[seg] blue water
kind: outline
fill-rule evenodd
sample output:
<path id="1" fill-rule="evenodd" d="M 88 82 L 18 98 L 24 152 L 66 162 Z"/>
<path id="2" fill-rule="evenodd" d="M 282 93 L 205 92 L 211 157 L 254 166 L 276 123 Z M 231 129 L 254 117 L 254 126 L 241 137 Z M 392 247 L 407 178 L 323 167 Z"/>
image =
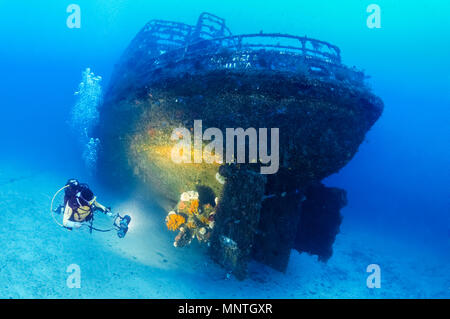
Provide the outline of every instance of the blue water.
<path id="1" fill-rule="evenodd" d="M 337 298 L 341 297 L 446 298 L 450 297 L 450 277 L 447 266 L 450 261 L 449 169 L 450 147 L 450 40 L 449 4 L 439 0 L 419 1 L 323 1 L 234 1 L 215 1 L 75 0 L 81 9 L 81 29 L 68 29 L 66 8 L 72 2 L 43 0 L 15 1 L 0 0 L 0 155 L 0 223 L 4 227 L 0 236 L 0 245 L 5 248 L 0 256 L 0 298 L 90 297 L 139 298 L 192 297 Z M 151 19 L 163 19 L 193 24 L 203 10 L 223 17 L 234 33 L 280 32 L 307 36 L 327 41 L 340 47 L 344 63 L 365 70 L 374 93 L 381 97 L 385 104 L 384 113 L 367 135 L 356 156 L 338 173 L 326 179 L 327 184 L 347 189 L 349 205 L 343 209 L 344 221 L 334 248 L 334 255 L 327 264 L 321 264 L 312 256 L 293 254 L 286 274 L 280 274 L 257 264 L 251 265 L 251 276 L 242 284 L 232 278 L 227 280 L 219 267 L 204 264 L 202 248 L 194 247 L 182 252 L 171 247 L 170 236 L 165 232 L 161 212 L 153 214 L 130 198 L 118 198 L 104 190 L 103 198 L 117 206 L 132 208 L 142 223 L 128 243 L 100 235 L 91 236 L 83 231 L 68 233 L 54 225 L 48 212 L 49 198 L 69 177 L 76 176 L 96 185 L 97 181 L 86 173 L 68 123 L 82 71 L 89 67 L 107 84 L 115 63 L 136 33 Z M 67 264 L 78 263 L 84 271 L 82 289 L 68 289 L 65 283 Z M 382 273 L 382 288 L 371 289 L 366 286 L 366 265 L 379 263 Z M 381 29 L 368 29 L 366 8 L 373 2 L 381 7 Z M 119 288 L 109 283 L 119 279 L 127 282 Z M 85 250 L 78 248 L 78 243 L 83 243 Z"/>

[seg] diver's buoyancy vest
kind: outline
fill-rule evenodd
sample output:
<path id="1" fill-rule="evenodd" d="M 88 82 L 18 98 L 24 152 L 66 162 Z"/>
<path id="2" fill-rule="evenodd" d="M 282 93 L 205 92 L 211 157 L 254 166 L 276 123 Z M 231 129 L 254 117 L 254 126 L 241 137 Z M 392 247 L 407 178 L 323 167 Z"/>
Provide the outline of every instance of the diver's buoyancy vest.
<path id="1" fill-rule="evenodd" d="M 89 188 L 87 184 L 79 184 L 75 185 L 71 185 L 66 189 L 65 198 L 65 204 L 68 204 L 72 211 L 72 215 L 69 220 L 77 222 L 89 221 L 92 217 L 93 210 L 91 205 L 86 201 L 82 198 L 78 196 L 84 188 Z"/>
<path id="2" fill-rule="evenodd" d="M 92 216 L 92 210 L 90 206 L 80 206 L 78 207 L 73 209 L 72 217 L 74 221 L 78 222 L 89 221 Z"/>

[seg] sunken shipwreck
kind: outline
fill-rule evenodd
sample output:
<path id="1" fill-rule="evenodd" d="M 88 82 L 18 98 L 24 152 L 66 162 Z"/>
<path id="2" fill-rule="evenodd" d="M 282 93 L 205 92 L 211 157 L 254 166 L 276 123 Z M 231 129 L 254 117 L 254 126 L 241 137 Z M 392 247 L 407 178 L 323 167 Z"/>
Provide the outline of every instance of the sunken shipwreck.
<path id="1" fill-rule="evenodd" d="M 149 21 L 132 41 L 116 65 L 100 109 L 100 121 L 95 132 L 101 142 L 98 158 L 98 174 L 111 185 L 137 183 L 150 194 L 156 194 L 168 214 L 161 224 L 174 232 L 174 246 L 181 248 L 197 240 L 208 246 L 211 258 L 239 279 L 245 278 L 249 259 L 253 259 L 281 271 L 286 269 L 292 249 L 316 255 L 324 262 L 331 257 L 333 244 L 342 220 L 340 209 L 346 205 L 346 190 L 326 187 L 321 182 L 325 177 L 337 172 L 351 160 L 368 131 L 381 115 L 384 103 L 370 91 L 364 72 L 342 65 L 340 49 L 330 43 L 301 36 L 273 33 L 233 35 L 223 19 L 208 13 L 202 13 L 195 25 L 159 20 Z M 171 153 L 176 142 L 173 137 L 174 130 L 181 127 L 194 132 L 194 120 L 201 120 L 204 128 L 215 127 L 225 132 L 226 128 L 279 128 L 279 166 L 276 174 L 260 174 L 261 160 L 205 163 L 177 163 L 172 160 Z"/>

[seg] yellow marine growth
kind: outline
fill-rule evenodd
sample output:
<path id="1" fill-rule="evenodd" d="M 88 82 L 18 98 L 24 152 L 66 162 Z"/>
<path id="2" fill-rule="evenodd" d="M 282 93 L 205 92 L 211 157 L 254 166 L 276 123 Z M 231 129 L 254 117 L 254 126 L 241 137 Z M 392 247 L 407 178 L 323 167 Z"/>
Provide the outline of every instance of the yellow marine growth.
<path id="1" fill-rule="evenodd" d="M 204 224 L 208 225 L 209 223 L 209 218 L 205 216 L 199 216 L 199 218 L 198 218 L 201 223 Z"/>

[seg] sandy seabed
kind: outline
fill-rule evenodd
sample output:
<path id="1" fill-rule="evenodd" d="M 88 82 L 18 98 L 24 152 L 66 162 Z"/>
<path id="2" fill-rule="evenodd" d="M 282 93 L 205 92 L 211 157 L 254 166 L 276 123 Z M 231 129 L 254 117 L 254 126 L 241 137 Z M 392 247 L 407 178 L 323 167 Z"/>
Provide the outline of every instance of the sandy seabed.
<path id="1" fill-rule="evenodd" d="M 120 212 L 129 212 L 133 219 L 129 232 L 124 239 L 119 239 L 114 232 L 90 234 L 87 227 L 74 231 L 68 231 L 56 225 L 51 216 L 49 207 L 52 196 L 70 176 L 17 162 L 8 161 L 0 166 L 0 243 L 0 298 L 450 298 L 449 252 L 442 252 L 425 249 L 404 238 L 392 239 L 351 224 L 345 219 L 335 244 L 333 257 L 325 264 L 317 261 L 317 257 L 293 252 L 286 273 L 280 273 L 255 262 L 250 263 L 248 280 L 240 281 L 227 277 L 226 272 L 210 261 L 206 254 L 206 249 L 196 244 L 184 249 L 178 249 L 172 246 L 174 233 L 167 231 L 164 224 L 164 213 L 160 211 L 148 212 L 134 198 L 122 198 L 113 200 L 107 203 Z M 381 269 L 381 289 L 369 289 L 366 284 L 367 274 L 366 267 L 370 264 L 378 264 Z M 81 288 L 68 288 L 66 282 L 69 275 L 67 269 L 70 264 L 77 264 L 81 271 Z M 99 216 L 95 222 L 106 227 L 110 224 L 106 216 Z M 109 197 L 106 193 L 97 194 L 100 202 Z"/>

